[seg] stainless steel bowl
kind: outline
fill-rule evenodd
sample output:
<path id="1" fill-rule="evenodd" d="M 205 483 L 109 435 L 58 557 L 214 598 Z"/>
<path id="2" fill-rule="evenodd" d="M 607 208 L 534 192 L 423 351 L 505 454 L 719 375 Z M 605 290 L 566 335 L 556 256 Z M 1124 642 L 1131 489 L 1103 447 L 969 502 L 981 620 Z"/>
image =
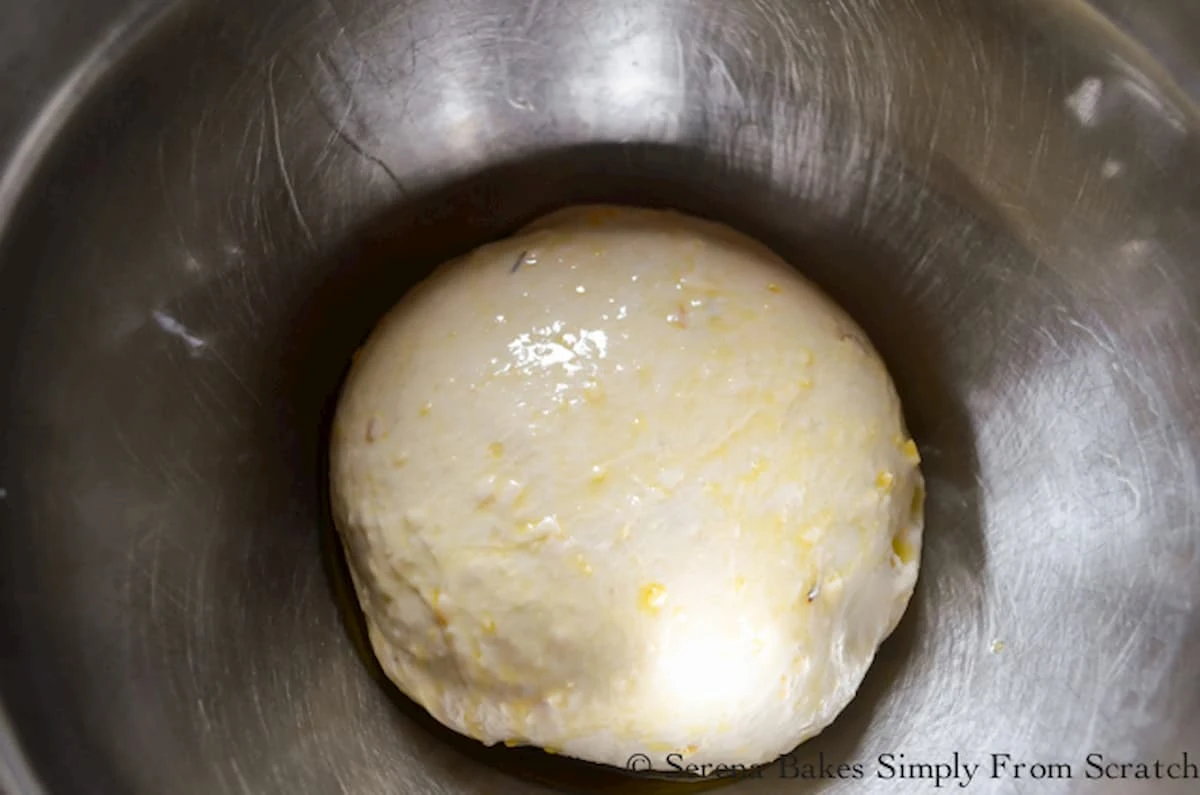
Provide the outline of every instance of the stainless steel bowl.
<path id="1" fill-rule="evenodd" d="M 445 793 L 528 793 L 631 784 L 524 752 L 478 753 L 397 705 L 356 652 L 336 597 L 336 566 L 324 554 L 323 423 L 349 354 L 380 312 L 433 264 L 565 203 L 592 199 L 667 205 L 730 222 L 774 246 L 845 305 L 871 334 L 895 374 L 926 463 L 929 487 L 927 551 L 916 601 L 850 709 L 821 737 L 729 792 L 932 791 L 931 779 L 888 779 L 887 753 L 911 763 L 980 763 L 971 786 L 979 792 L 1194 792 L 1198 782 L 1092 779 L 1089 763 L 1200 761 L 1200 149 L 1198 16 L 1187 4 L 1011 0 L 410 0 L 49 1 L 0 6 L 0 365 L 7 378 L 0 396 L 0 756 L 11 793 Z M 861 781 L 787 777 L 815 761 L 863 765 Z M 1018 780 L 1016 763 L 1069 763 L 1073 779 Z"/>

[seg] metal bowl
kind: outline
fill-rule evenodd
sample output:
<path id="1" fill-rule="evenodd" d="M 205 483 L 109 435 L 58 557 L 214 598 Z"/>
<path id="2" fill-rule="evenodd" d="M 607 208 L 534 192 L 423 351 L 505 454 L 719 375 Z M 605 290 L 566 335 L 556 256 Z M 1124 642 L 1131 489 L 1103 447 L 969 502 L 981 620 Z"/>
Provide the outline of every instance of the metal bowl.
<path id="1" fill-rule="evenodd" d="M 1195 13 L 1180 3 L 1086 5 L 1072 0 L 827 0 L 378 0 L 47 3 L 0 8 L 0 373 L 0 698 L 0 759 L 11 793 L 446 793 L 525 793 L 632 786 L 631 780 L 525 751 L 484 751 L 446 736 L 380 686 L 352 642 L 354 623 L 339 604 L 338 562 L 327 555 L 322 426 L 350 353 L 382 311 L 434 264 L 571 201 L 666 205 L 724 221 L 766 241 L 845 305 L 873 337 L 896 377 L 929 477 L 927 548 L 915 601 L 848 712 L 786 760 L 731 783 L 730 793 L 932 791 L 934 764 L 948 763 L 982 792 L 1195 792 L 1196 780 L 1120 780 L 1120 763 L 1200 764 L 1200 266 L 1200 126 Z"/>

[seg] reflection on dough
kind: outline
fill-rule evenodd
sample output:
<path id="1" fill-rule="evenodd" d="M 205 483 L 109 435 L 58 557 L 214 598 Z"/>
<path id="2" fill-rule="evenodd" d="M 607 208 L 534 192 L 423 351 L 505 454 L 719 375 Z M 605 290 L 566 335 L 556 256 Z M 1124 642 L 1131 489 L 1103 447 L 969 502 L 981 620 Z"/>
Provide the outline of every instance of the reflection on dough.
<path id="1" fill-rule="evenodd" d="M 648 753 L 659 768 L 673 751 L 698 764 L 767 762 L 825 728 L 852 698 L 878 647 L 899 621 L 916 582 L 922 527 L 922 480 L 891 378 L 862 332 L 840 309 L 763 247 L 719 225 L 667 212 L 584 206 L 560 212 L 440 268 L 385 317 L 357 357 L 338 407 L 331 449 L 333 508 L 376 653 L 388 677 L 443 724 L 486 743 L 529 744 L 600 763 L 620 765 L 633 753 Z"/>

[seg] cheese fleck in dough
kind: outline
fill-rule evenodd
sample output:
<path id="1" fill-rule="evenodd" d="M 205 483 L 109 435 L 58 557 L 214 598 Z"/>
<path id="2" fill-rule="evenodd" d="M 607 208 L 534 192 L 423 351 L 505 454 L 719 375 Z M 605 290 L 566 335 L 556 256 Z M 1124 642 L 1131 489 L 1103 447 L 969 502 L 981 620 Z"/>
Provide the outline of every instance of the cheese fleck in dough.
<path id="1" fill-rule="evenodd" d="M 374 650 L 388 677 L 443 724 L 486 743 L 530 744 L 599 763 L 622 765 L 632 753 L 648 753 L 660 768 L 671 751 L 696 763 L 763 764 L 827 727 L 852 698 L 881 643 L 899 622 L 916 583 L 923 523 L 923 492 L 917 447 L 906 432 L 896 392 L 877 354 L 849 317 L 765 248 L 720 225 L 663 211 L 584 206 L 559 212 L 436 270 L 383 319 L 353 363 L 336 415 L 331 451 L 332 504 Z"/>

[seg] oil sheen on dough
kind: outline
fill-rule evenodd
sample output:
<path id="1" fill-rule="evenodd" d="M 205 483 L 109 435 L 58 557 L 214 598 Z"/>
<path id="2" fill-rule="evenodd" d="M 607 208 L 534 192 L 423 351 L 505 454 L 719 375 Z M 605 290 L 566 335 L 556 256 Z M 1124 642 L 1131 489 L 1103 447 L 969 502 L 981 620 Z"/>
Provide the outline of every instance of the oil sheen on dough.
<path id="1" fill-rule="evenodd" d="M 896 391 L 879 357 L 848 316 L 769 251 L 725 227 L 667 212 L 594 206 L 565 209 L 436 270 L 382 320 L 354 362 L 335 419 L 331 450 L 333 506 L 375 652 L 389 678 L 444 725 L 487 743 L 529 744 L 587 760 L 621 766 L 634 753 L 646 753 L 659 769 L 674 752 L 695 763 L 766 763 L 824 729 L 853 697 L 879 646 L 899 621 L 916 583 L 923 518 L 917 448 L 906 432 Z"/>

